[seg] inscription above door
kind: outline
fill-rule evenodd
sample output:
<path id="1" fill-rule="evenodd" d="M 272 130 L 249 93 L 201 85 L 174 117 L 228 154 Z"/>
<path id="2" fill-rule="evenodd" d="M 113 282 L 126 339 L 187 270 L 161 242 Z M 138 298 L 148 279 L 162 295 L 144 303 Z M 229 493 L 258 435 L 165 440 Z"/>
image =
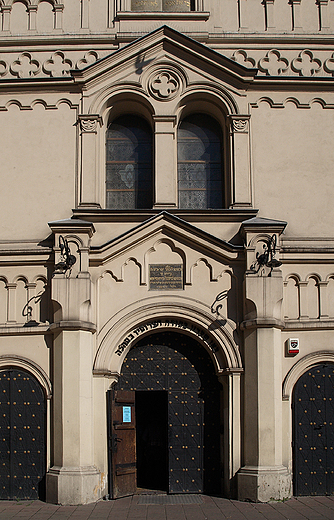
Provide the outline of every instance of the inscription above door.
<path id="1" fill-rule="evenodd" d="M 183 289 L 183 273 L 182 264 L 149 264 L 149 286 L 150 290 L 172 290 Z"/>

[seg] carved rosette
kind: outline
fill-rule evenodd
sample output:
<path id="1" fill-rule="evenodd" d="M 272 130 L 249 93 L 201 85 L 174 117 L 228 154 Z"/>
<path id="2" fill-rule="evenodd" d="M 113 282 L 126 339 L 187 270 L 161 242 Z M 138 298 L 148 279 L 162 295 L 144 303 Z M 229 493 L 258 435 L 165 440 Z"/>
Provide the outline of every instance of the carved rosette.
<path id="1" fill-rule="evenodd" d="M 100 116 L 98 115 L 80 115 L 79 118 L 80 129 L 82 133 L 96 133 L 98 129 L 98 125 L 102 125 L 102 120 Z"/>
<path id="2" fill-rule="evenodd" d="M 168 101 L 172 99 L 179 93 L 182 83 L 180 78 L 178 74 L 171 70 L 162 70 L 164 71 L 155 72 L 149 77 L 148 84 L 148 89 L 152 97 L 158 100 L 163 101 Z"/>

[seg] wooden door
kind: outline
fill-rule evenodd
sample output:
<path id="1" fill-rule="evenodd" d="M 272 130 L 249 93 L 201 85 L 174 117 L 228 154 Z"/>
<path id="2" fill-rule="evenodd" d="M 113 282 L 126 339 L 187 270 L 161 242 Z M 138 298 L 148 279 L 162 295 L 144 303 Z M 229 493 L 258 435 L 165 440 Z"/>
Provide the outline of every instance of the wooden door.
<path id="1" fill-rule="evenodd" d="M 136 475 L 136 439 L 135 416 L 135 391 L 128 391 L 113 390 L 109 392 L 109 489 L 109 493 L 113 499 L 135 494 L 137 488 Z"/>

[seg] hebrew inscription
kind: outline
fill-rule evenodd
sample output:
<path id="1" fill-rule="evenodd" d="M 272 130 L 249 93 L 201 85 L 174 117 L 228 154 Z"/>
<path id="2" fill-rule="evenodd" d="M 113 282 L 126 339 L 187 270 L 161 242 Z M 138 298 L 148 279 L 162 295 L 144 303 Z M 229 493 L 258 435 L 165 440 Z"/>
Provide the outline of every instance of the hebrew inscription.
<path id="1" fill-rule="evenodd" d="M 182 264 L 149 264 L 149 286 L 150 290 L 168 290 L 183 289 L 183 273 Z"/>

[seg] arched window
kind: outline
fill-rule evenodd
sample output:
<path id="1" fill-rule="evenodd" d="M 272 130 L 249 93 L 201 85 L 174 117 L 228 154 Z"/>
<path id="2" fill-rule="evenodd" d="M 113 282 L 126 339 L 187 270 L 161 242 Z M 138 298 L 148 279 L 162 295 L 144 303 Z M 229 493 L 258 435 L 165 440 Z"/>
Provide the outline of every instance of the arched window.
<path id="1" fill-rule="evenodd" d="M 218 209 L 223 207 L 222 159 L 222 134 L 220 126 L 217 121 L 210 116 L 201 113 L 191 115 L 183 119 L 179 127 L 178 134 L 178 186 L 179 208 L 184 209 Z"/>
<path id="2" fill-rule="evenodd" d="M 152 153 L 152 132 L 147 122 L 138 116 L 124 115 L 112 122 L 108 128 L 106 136 L 106 208 L 111 209 L 147 209 L 152 208 L 153 196 Z"/>

